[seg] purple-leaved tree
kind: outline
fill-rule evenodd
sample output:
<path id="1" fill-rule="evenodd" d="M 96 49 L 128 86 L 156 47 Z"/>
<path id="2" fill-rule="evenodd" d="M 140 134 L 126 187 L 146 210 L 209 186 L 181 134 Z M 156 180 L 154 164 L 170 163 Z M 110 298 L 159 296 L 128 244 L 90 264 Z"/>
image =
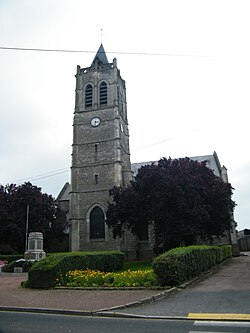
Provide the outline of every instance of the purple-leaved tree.
<path id="1" fill-rule="evenodd" d="M 206 161 L 202 162 L 194 161 L 188 158 L 174 159 L 168 158 L 162 158 L 157 164 L 147 165 L 140 168 L 136 177 L 127 188 L 121 188 L 115 187 L 109 191 L 113 201 L 109 205 L 107 211 L 107 223 L 109 227 L 113 229 L 113 233 L 114 237 L 121 236 L 126 229 L 137 235 L 139 239 L 151 223 L 153 227 L 155 242 L 155 252 L 158 253 L 177 246 L 194 244 L 199 240 L 211 240 L 215 235 L 219 238 L 223 235 L 224 231 L 230 229 L 232 215 L 235 205 L 234 201 L 231 199 L 233 187 L 228 183 L 224 183 L 220 177 L 215 176 L 213 172 L 206 167 Z"/>

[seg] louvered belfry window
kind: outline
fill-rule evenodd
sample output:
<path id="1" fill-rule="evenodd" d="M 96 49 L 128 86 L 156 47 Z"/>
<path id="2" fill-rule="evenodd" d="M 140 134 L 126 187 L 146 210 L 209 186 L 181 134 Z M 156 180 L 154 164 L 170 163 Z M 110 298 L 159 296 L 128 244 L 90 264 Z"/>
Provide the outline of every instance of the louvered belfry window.
<path id="1" fill-rule="evenodd" d="M 100 87 L 99 95 L 100 105 L 104 105 L 107 104 L 107 84 L 105 82 L 101 82 Z"/>
<path id="2" fill-rule="evenodd" d="M 92 106 L 93 96 L 93 88 L 91 84 L 89 84 L 86 86 L 85 93 L 85 107 L 90 107 Z"/>

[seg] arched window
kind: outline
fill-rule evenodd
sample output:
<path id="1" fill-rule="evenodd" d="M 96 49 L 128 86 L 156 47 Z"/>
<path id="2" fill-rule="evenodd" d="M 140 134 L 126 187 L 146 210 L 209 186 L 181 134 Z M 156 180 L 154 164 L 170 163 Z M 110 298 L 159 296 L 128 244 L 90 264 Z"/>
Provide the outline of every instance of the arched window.
<path id="1" fill-rule="evenodd" d="M 139 231 L 138 237 L 140 241 L 147 241 L 149 240 L 148 227 L 147 225 L 142 225 L 140 230 Z"/>
<path id="2" fill-rule="evenodd" d="M 88 84 L 85 89 L 85 107 L 90 107 L 92 106 L 93 96 L 93 88 L 91 84 Z"/>
<path id="3" fill-rule="evenodd" d="M 99 95 L 99 99 L 100 105 L 104 105 L 107 104 L 107 85 L 104 81 L 102 82 L 101 82 L 100 86 Z"/>
<path id="4" fill-rule="evenodd" d="M 90 239 L 96 239 L 105 238 L 105 226 L 104 215 L 103 211 L 100 207 L 97 207 L 93 208 L 90 214 Z"/>

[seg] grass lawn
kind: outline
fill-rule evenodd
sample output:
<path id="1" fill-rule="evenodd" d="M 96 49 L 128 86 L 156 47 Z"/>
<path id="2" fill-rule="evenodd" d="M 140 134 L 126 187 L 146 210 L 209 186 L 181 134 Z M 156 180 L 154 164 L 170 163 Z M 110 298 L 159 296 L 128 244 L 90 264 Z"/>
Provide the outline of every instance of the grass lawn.
<path id="1" fill-rule="evenodd" d="M 132 261 L 128 262 L 124 262 L 124 263 L 123 267 L 121 271 L 125 271 L 130 269 L 131 271 L 144 270 L 151 269 L 151 262 L 143 261 Z"/>

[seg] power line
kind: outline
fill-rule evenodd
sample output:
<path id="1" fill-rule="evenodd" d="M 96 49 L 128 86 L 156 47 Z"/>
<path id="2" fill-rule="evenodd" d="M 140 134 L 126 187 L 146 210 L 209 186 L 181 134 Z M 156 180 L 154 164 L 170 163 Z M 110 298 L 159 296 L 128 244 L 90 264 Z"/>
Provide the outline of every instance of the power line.
<path id="1" fill-rule="evenodd" d="M 97 51 L 83 50 L 79 50 L 59 49 L 54 49 L 34 48 L 16 47 L 12 47 L 0 46 L 0 50 L 17 51 L 26 51 L 45 52 L 49 52 L 70 53 L 88 53 L 95 54 L 96 52 Z M 212 56 L 207 55 L 189 54 L 169 53 L 162 53 L 142 52 L 132 52 L 112 51 L 107 51 L 104 53 L 111 54 L 130 55 L 134 55 L 155 56 L 159 56 L 180 57 L 214 57 Z"/>
<path id="2" fill-rule="evenodd" d="M 190 131 L 190 130 L 184 132 L 180 135 L 176 135 L 176 136 L 169 137 L 160 141 L 154 142 L 150 144 L 143 146 L 140 147 L 133 150 L 132 153 L 152 147 L 169 141 L 181 138 L 184 134 L 186 136 L 202 130 L 204 129 L 202 128 L 197 128 Z"/>
<path id="3" fill-rule="evenodd" d="M 63 169 L 58 169 L 34 176 L 16 180 L 14 183 L 18 183 L 24 181 L 35 181 L 51 177 L 68 172 L 71 170 L 68 168 L 61 168 Z M 160 141 L 154 142 L 151 144 L 137 148 L 132 151 L 132 153 L 142 150 L 147 149 L 154 146 L 164 143 L 168 141 L 174 140 L 179 138 L 180 137 L 179 135 L 177 136 L 169 137 Z M 188 133 L 191 133 L 196 132 L 202 130 L 202 128 L 198 128 L 191 131 L 188 131 Z M 103 162 L 107 159 L 101 159 L 97 162 Z"/>
<path id="4" fill-rule="evenodd" d="M 66 170 L 52 174 L 49 175 L 36 178 L 29 178 L 33 181 L 35 181 L 40 180 L 46 178 L 52 177 L 57 175 L 65 173 L 71 171 L 68 169 Z"/>
<path id="5" fill-rule="evenodd" d="M 69 168 L 62 168 L 64 169 L 60 169 L 52 171 L 45 173 L 30 177 L 28 177 L 14 181 L 17 183 L 24 181 L 29 181 L 40 180 L 46 178 L 52 177 L 60 174 L 65 173 L 70 171 Z"/>

